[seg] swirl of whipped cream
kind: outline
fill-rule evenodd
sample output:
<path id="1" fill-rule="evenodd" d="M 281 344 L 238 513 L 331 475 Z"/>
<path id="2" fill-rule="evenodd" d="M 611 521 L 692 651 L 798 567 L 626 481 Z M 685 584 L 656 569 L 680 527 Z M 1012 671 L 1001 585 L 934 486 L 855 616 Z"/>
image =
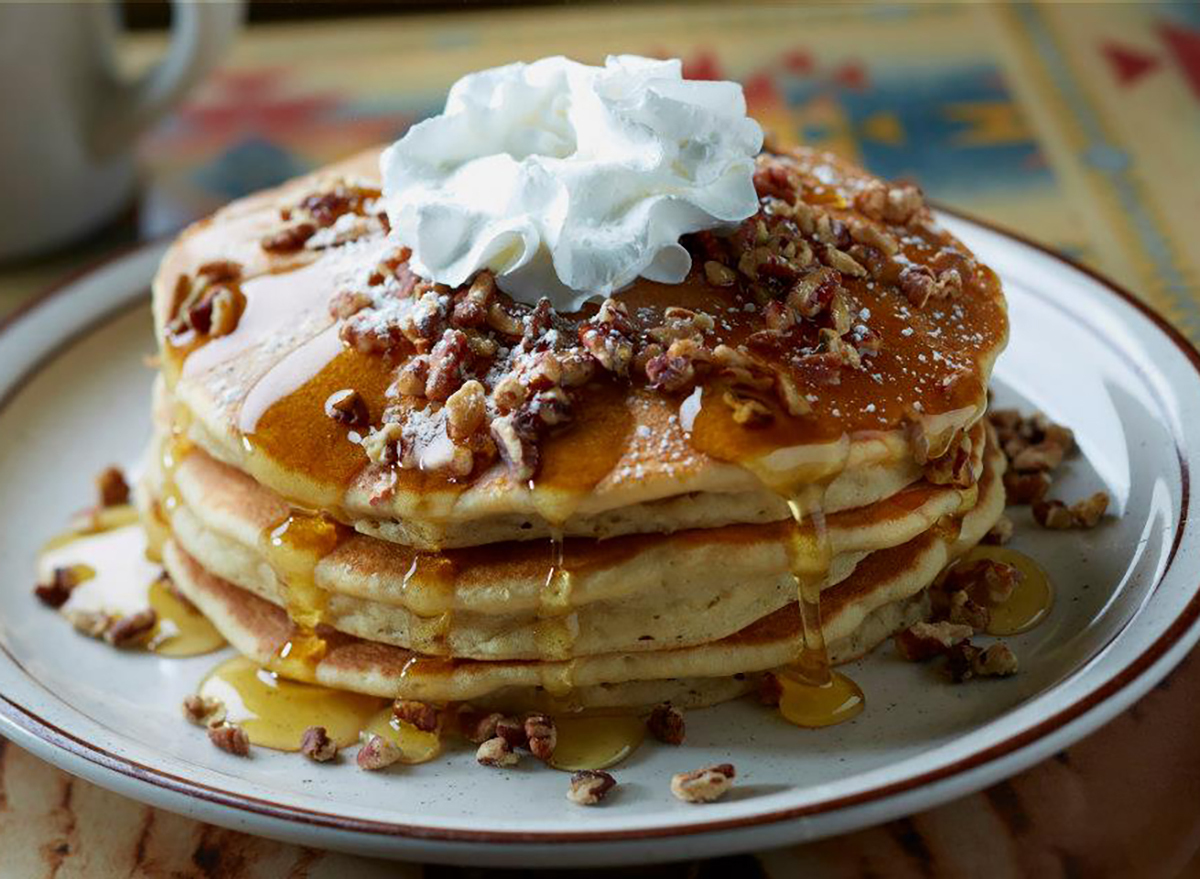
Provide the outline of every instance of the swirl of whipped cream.
<path id="1" fill-rule="evenodd" d="M 683 80 L 681 62 L 611 55 L 602 69 L 557 56 L 468 74 L 451 87 L 443 114 L 415 125 L 381 156 L 384 195 L 394 238 L 412 249 L 412 268 L 427 279 L 457 287 L 482 268 L 492 269 L 502 290 L 529 305 L 546 295 L 559 311 L 575 311 L 590 298 L 606 296 L 640 277 L 675 284 L 685 278 L 692 262 L 678 237 L 698 230 L 727 230 L 756 212 L 758 204 L 753 182 L 754 157 L 762 147 L 762 130 L 746 113 L 743 91 L 737 83 Z"/>

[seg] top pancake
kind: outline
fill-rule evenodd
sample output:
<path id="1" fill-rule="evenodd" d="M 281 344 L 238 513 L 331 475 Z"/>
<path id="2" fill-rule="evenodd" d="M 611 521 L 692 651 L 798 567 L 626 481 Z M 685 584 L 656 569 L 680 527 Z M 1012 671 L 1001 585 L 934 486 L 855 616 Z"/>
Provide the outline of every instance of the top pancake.
<path id="1" fill-rule="evenodd" d="M 867 174 L 826 153 L 803 152 L 778 160 L 760 182 L 764 217 L 774 217 L 789 194 L 870 241 L 874 230 L 892 235 L 900 250 L 861 276 L 839 275 L 853 323 L 878 340 L 878 352 L 863 357 L 864 369 L 842 368 L 835 384 L 812 358 L 789 372 L 811 412 L 792 417 L 765 399 L 777 418 L 767 430 L 736 424 L 721 399 L 727 387 L 719 373 L 693 393 L 649 388 L 644 376 L 630 381 L 601 377 L 579 390 L 571 423 L 544 439 L 533 479 L 520 478 L 498 460 L 455 480 L 439 472 L 370 463 L 353 430 L 325 415 L 326 399 L 349 388 L 361 394 L 373 425 L 392 401 L 384 393 L 412 351 L 380 355 L 344 345 L 329 302 L 358 283 L 396 246 L 379 229 L 342 244 L 273 254 L 261 245 L 308 196 L 329 191 L 340 180 L 378 186 L 377 150 L 232 204 L 183 233 L 164 259 L 154 283 L 155 319 L 178 426 L 211 455 L 246 472 L 300 507 L 325 510 L 388 539 L 428 548 L 537 537 L 554 531 L 588 536 L 786 519 L 785 503 L 750 471 L 774 466 L 834 483 L 845 507 L 857 507 L 919 478 L 926 449 L 914 450 L 912 438 L 920 435 L 935 451 L 984 412 L 989 372 L 1008 335 L 1003 297 L 994 274 L 974 262 L 966 248 L 934 225 L 923 207 L 903 226 L 863 201 L 879 185 Z M 739 282 L 728 288 L 711 284 L 699 254 L 689 278 L 678 286 L 639 281 L 615 297 L 627 306 L 634 333 L 644 334 L 663 324 L 667 307 L 683 307 L 714 316 L 707 342 L 737 346 L 765 328 L 762 311 Z M 237 262 L 244 308 L 233 332 L 198 344 L 168 330 L 188 280 L 213 261 Z M 916 306 L 897 277 L 915 266 L 964 274 L 961 292 Z M 720 511 L 696 521 L 677 520 L 670 500 L 709 498 Z M 824 238 L 846 238 L 845 229 L 826 227 L 803 237 L 824 254 Z M 559 318 L 570 326 L 594 315 L 593 308 Z M 354 224 L 340 221 L 320 233 L 328 233 Z M 491 389 L 485 368 L 475 374 Z M 420 406 L 402 399 L 405 413 Z"/>

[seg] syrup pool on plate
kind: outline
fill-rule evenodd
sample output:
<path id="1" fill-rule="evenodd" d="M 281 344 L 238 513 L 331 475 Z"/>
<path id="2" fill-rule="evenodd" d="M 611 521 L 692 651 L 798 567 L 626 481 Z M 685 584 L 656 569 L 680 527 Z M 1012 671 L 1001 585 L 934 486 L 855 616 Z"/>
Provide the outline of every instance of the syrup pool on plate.
<path id="1" fill-rule="evenodd" d="M 81 520 L 79 526 L 50 540 L 38 557 L 39 582 L 50 582 L 56 568 L 71 568 L 77 584 L 62 609 L 67 615 L 76 612 L 99 612 L 121 618 L 153 608 L 159 620 L 145 643 L 148 650 L 164 656 L 183 657 L 213 652 L 225 645 L 225 640 L 204 615 L 171 590 L 160 566 L 149 558 L 147 537 L 132 507 L 122 505 L 103 509 Z"/>

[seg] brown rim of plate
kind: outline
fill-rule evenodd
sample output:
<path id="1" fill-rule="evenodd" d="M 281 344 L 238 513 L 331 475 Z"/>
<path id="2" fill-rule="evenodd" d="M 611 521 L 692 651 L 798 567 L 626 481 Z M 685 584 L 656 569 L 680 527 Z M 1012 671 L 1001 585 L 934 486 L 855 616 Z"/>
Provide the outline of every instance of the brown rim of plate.
<path id="1" fill-rule="evenodd" d="M 589 832 L 503 832 L 441 828 L 353 818 L 232 793 L 148 766 L 87 742 L 0 695 L 0 715 L 31 735 L 88 762 L 158 788 L 273 819 L 351 833 L 425 840 L 494 844 L 626 842 L 752 828 L 856 806 L 893 796 L 976 769 L 1029 745 L 1077 719 L 1131 684 L 1172 648 L 1200 616 L 1200 588 L 1179 615 L 1151 645 L 1096 690 L 1031 727 L 953 763 L 888 784 L 802 806 L 785 808 L 745 817 L 642 829 Z M 937 210 L 1015 240 L 1076 269 L 1140 312 L 1179 349 L 1200 375 L 1200 353 L 1176 328 L 1118 283 L 1032 239 L 954 209 L 936 206 Z M 138 249 L 142 245 L 126 248 L 68 278 L 18 307 L 0 322 L 0 334 L 12 330 L 23 317 L 69 288 L 75 281 Z M 1180 470 L 1181 494 L 1179 520 L 1163 570 L 1151 591 L 1158 588 L 1177 556 L 1189 512 L 1190 474 L 1179 436 L 1174 437 Z M 32 364 L 0 399 L 0 410 L 54 356 L 49 355 Z M 132 306 L 128 302 L 101 315 L 66 340 L 74 342 Z M 4 645 L 0 647 L 9 660 L 38 686 L 42 686 Z M 1096 653 L 1102 652 L 1129 625 L 1127 620 Z"/>

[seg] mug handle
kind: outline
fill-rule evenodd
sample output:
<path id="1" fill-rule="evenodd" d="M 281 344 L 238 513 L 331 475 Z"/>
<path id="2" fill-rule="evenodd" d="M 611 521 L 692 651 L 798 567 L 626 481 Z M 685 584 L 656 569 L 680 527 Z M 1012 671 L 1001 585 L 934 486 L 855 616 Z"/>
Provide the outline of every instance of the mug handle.
<path id="1" fill-rule="evenodd" d="M 242 21 L 244 10 L 243 0 L 172 0 L 171 37 L 166 57 L 133 82 L 115 84 L 116 94 L 97 121 L 92 140 L 95 153 L 103 156 L 124 150 L 132 140 L 176 104 L 191 87 L 212 69 L 232 40 Z"/>

